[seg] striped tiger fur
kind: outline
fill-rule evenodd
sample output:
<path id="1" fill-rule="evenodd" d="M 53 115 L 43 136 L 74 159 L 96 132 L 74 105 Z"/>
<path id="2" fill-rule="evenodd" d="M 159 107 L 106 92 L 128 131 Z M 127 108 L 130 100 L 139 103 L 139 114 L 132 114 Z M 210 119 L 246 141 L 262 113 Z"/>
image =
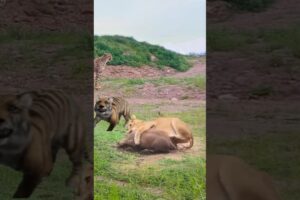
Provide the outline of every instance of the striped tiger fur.
<path id="1" fill-rule="evenodd" d="M 117 124 L 118 124 L 121 117 L 122 116 L 124 117 L 126 122 L 125 125 L 130 120 L 131 116 L 128 102 L 123 98 L 121 97 L 102 97 L 97 100 L 95 104 L 94 109 L 96 116 L 94 120 L 94 126 L 95 126 L 102 120 L 104 120 L 110 123 L 110 125 L 107 130 L 108 131 L 112 131 Z"/>
<path id="2" fill-rule="evenodd" d="M 87 146 L 86 133 L 86 126 L 83 120 L 82 113 L 74 99 L 62 91 L 54 90 L 43 90 L 28 92 L 16 95 L 2 95 L 0 98 L 0 163 L 19 171 L 23 172 L 23 178 L 14 195 L 15 198 L 25 198 L 30 196 L 38 184 L 41 182 L 42 178 L 49 175 L 53 168 L 57 153 L 60 148 L 65 149 L 72 164 L 72 170 L 66 185 L 74 187 L 75 191 L 79 191 L 82 170 L 83 170 L 85 163 L 92 163 L 92 155 L 86 151 Z"/>

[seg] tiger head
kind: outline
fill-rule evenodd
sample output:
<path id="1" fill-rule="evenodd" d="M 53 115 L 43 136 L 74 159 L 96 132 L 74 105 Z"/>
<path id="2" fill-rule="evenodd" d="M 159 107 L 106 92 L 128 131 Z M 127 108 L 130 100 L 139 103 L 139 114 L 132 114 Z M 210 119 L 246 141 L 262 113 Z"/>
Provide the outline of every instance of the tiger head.
<path id="1" fill-rule="evenodd" d="M 107 63 L 111 61 L 112 61 L 112 54 L 108 53 L 106 53 L 102 56 L 102 60 L 106 63 Z"/>
<path id="2" fill-rule="evenodd" d="M 111 97 L 100 97 L 95 104 L 94 111 L 95 109 L 96 114 L 103 118 L 110 118 L 112 114 L 113 110 L 112 111 L 113 103 L 113 98 Z"/>
<path id="3" fill-rule="evenodd" d="M 30 121 L 29 114 L 29 110 L 32 104 L 32 96 L 28 93 L 18 95 L 6 95 L 0 96 L 0 153 L 4 153 L 7 152 L 11 153 L 16 152 L 16 153 L 22 151 L 25 147 L 30 138 L 29 135 L 29 125 Z"/>

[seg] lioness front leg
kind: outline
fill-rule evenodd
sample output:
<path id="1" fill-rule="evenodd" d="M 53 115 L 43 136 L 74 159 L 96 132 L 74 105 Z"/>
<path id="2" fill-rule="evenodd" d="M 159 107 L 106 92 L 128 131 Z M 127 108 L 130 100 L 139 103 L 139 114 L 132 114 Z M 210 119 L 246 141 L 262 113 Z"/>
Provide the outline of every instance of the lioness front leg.
<path id="1" fill-rule="evenodd" d="M 146 131 L 154 127 L 155 127 L 155 123 L 153 122 L 148 122 L 146 125 L 139 128 L 134 132 L 135 136 L 134 134 L 134 143 L 137 145 L 139 145 L 141 140 L 141 135 Z"/>

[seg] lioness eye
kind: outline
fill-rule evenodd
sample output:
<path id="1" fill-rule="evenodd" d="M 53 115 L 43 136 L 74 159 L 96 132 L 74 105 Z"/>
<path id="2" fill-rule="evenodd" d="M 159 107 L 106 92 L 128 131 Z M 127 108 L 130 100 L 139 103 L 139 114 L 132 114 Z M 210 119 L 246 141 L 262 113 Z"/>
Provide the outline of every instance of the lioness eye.
<path id="1" fill-rule="evenodd" d="M 12 113 L 18 113 L 22 110 L 14 105 L 9 105 L 8 107 L 8 111 Z"/>

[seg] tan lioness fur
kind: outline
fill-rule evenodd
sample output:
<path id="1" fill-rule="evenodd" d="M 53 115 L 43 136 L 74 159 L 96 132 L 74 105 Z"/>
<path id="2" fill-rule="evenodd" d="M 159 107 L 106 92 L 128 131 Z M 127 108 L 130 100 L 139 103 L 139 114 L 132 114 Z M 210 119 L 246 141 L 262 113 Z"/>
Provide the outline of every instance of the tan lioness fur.
<path id="1" fill-rule="evenodd" d="M 273 185 L 271 177 L 267 174 L 263 172 L 257 170 L 253 168 L 238 158 L 233 156 L 217 155 L 207 155 L 207 199 L 210 200 L 279 200 L 278 196 Z"/>
<path id="2" fill-rule="evenodd" d="M 179 143 L 185 143 L 189 142 L 189 146 L 186 148 L 191 148 L 193 145 L 193 136 L 191 131 L 187 125 L 186 123 L 185 123 L 181 120 L 177 118 L 160 117 L 152 121 L 145 121 L 139 120 L 133 115 L 132 115 L 130 120 L 129 120 L 127 128 L 128 128 L 128 133 L 134 133 L 135 135 L 134 140 L 135 144 L 139 145 L 141 140 L 141 135 L 146 131 L 152 128 L 163 131 L 172 141 L 176 146 Z"/>

